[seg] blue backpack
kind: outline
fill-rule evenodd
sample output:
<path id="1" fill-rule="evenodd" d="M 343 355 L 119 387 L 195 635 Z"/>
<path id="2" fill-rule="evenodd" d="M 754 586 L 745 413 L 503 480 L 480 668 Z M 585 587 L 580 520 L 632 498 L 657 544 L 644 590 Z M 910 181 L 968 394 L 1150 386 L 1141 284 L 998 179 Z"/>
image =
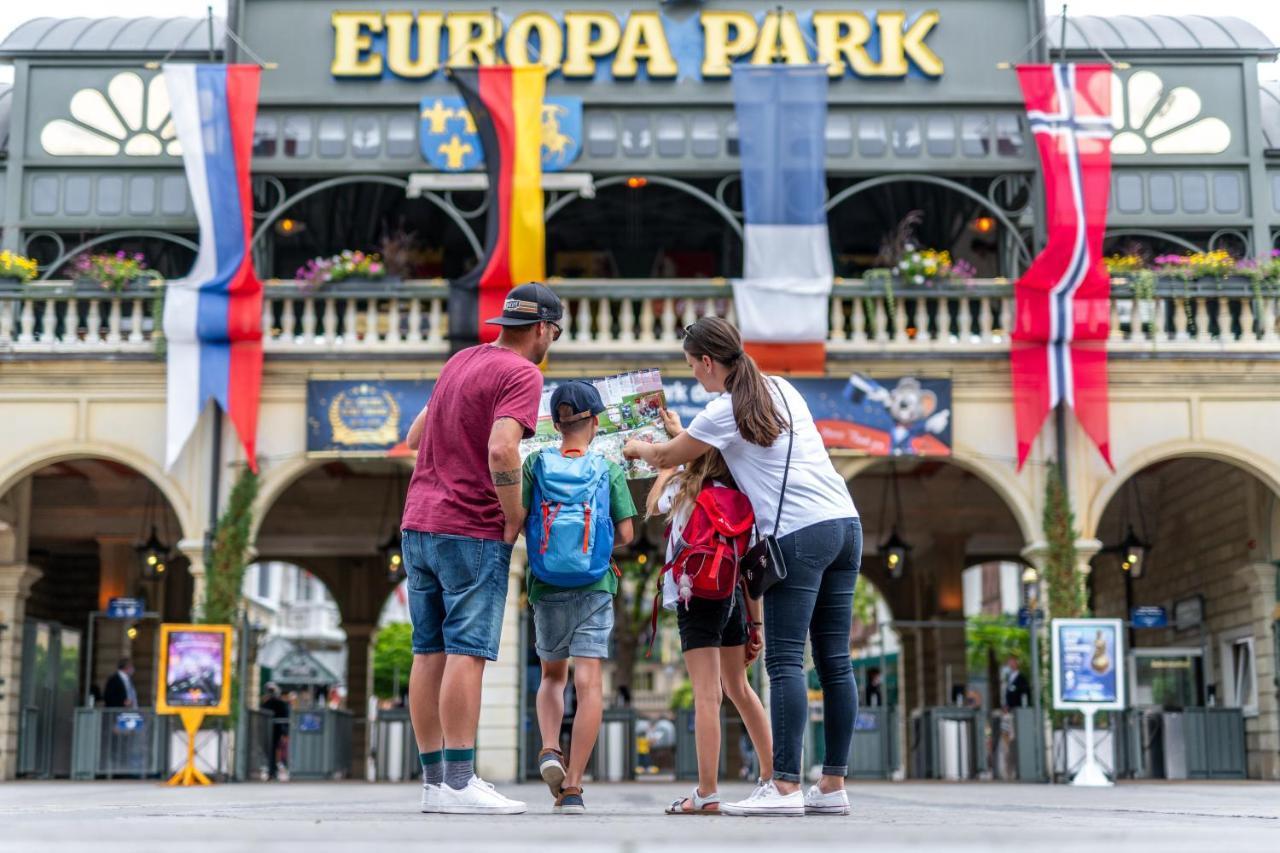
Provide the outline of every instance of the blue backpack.
<path id="1" fill-rule="evenodd" d="M 574 588 L 594 583 L 610 570 L 614 536 L 614 526 L 611 516 L 609 470 L 608 462 L 599 454 L 587 453 L 578 457 L 567 457 L 556 451 L 540 452 L 534 463 L 532 498 L 525 531 L 531 571 L 537 579 L 557 587 Z"/>

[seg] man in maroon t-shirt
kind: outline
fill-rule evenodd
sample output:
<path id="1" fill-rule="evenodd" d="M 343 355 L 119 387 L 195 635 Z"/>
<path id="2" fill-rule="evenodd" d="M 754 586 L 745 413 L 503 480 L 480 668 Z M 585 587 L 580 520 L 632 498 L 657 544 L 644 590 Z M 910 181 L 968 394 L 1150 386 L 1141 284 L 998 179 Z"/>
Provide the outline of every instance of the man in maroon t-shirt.
<path id="1" fill-rule="evenodd" d="M 502 316 L 486 322 L 504 327 L 496 343 L 466 349 L 448 359 L 426 407 L 410 428 L 408 445 L 418 451 L 402 522 L 402 551 L 407 572 L 414 655 L 409 694 L 411 716 L 423 768 L 422 812 L 488 814 L 523 814 L 526 804 L 505 798 L 474 774 L 474 748 L 485 662 L 497 658 L 507 593 L 512 548 L 524 523 L 519 441 L 534 434 L 542 390 L 542 376 L 537 367 L 561 331 L 562 306 L 558 297 L 547 286 L 530 282 L 509 292 Z"/>

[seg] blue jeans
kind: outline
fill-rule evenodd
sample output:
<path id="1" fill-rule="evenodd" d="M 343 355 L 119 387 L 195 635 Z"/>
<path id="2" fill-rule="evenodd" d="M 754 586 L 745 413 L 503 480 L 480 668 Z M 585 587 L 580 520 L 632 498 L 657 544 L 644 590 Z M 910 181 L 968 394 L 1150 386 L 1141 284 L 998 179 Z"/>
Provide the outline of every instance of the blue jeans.
<path id="1" fill-rule="evenodd" d="M 499 541 L 477 539 L 469 537 L 404 530 L 402 534 L 402 554 L 407 575 L 409 608 L 412 625 L 412 649 L 414 654 L 444 653 L 484 658 L 493 661 L 497 659 L 508 587 L 512 546 Z"/>
<path id="2" fill-rule="evenodd" d="M 808 718 L 807 686 L 803 666 L 806 635 L 811 639 L 814 661 L 823 692 L 825 747 L 824 775 L 845 776 L 858 702 L 849 653 L 853 595 L 862 557 L 862 532 L 858 518 L 824 521 L 786 535 L 779 540 L 788 573 L 786 579 L 776 584 L 764 596 L 765 663 L 770 682 L 775 778 L 787 782 L 800 783 L 802 743 Z"/>
<path id="3" fill-rule="evenodd" d="M 560 661 L 570 657 L 607 659 L 609 655 L 609 642 L 614 624 L 614 599 L 612 594 L 604 590 L 567 589 L 555 592 L 544 592 L 533 606 L 535 629 L 535 647 L 539 658 L 544 661 Z"/>

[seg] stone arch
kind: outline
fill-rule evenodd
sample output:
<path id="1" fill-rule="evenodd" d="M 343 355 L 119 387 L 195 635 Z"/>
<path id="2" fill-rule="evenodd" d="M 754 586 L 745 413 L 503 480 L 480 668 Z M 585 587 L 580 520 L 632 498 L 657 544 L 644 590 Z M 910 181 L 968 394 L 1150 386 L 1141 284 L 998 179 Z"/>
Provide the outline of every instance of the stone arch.
<path id="1" fill-rule="evenodd" d="M 1083 539 L 1096 538 L 1099 525 L 1107 507 L 1127 482 L 1143 470 L 1156 463 L 1176 458 L 1201 458 L 1221 461 L 1242 469 L 1266 485 L 1275 495 L 1280 496 L 1280 467 L 1271 460 L 1229 443 L 1204 439 L 1181 439 L 1152 446 L 1132 455 L 1101 485 L 1088 504 L 1086 517 L 1080 520 Z"/>
<path id="2" fill-rule="evenodd" d="M 312 471 L 334 459 L 317 459 L 304 456 L 300 456 L 285 461 L 268 469 L 264 469 L 253 511 L 253 520 L 249 538 L 250 543 L 256 542 L 262 524 L 275 503 L 298 481 Z M 412 470 L 413 461 L 411 457 L 403 459 L 386 457 L 386 460 L 399 463 L 408 470 Z"/>
<path id="3" fill-rule="evenodd" d="M 5 495 L 24 478 L 47 466 L 74 459 L 104 459 L 125 465 L 135 470 L 155 486 L 169 503 L 178 519 L 184 540 L 200 540 L 204 534 L 204 529 L 185 490 L 150 457 L 131 448 L 100 441 L 90 442 L 72 441 L 39 446 L 28 451 L 0 466 L 0 496 Z"/>

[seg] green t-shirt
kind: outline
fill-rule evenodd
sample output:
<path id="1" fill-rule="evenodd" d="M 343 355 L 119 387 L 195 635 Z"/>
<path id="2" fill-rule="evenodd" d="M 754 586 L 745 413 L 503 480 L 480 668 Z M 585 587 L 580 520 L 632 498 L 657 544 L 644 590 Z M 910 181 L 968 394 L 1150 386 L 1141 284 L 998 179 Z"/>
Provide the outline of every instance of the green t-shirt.
<path id="1" fill-rule="evenodd" d="M 615 524 L 638 514 L 631 496 L 623 468 L 612 462 L 607 462 L 609 470 L 610 500 L 610 514 Z M 531 508 L 533 485 L 533 466 L 541 451 L 536 451 L 528 456 L 523 465 L 522 501 L 526 512 Z M 616 596 L 619 588 L 619 578 L 611 568 L 599 580 L 579 588 L 584 591 L 601 590 Z M 528 575 L 528 599 L 531 606 L 546 592 L 562 591 L 566 588 L 555 586 L 536 579 L 530 571 Z"/>

